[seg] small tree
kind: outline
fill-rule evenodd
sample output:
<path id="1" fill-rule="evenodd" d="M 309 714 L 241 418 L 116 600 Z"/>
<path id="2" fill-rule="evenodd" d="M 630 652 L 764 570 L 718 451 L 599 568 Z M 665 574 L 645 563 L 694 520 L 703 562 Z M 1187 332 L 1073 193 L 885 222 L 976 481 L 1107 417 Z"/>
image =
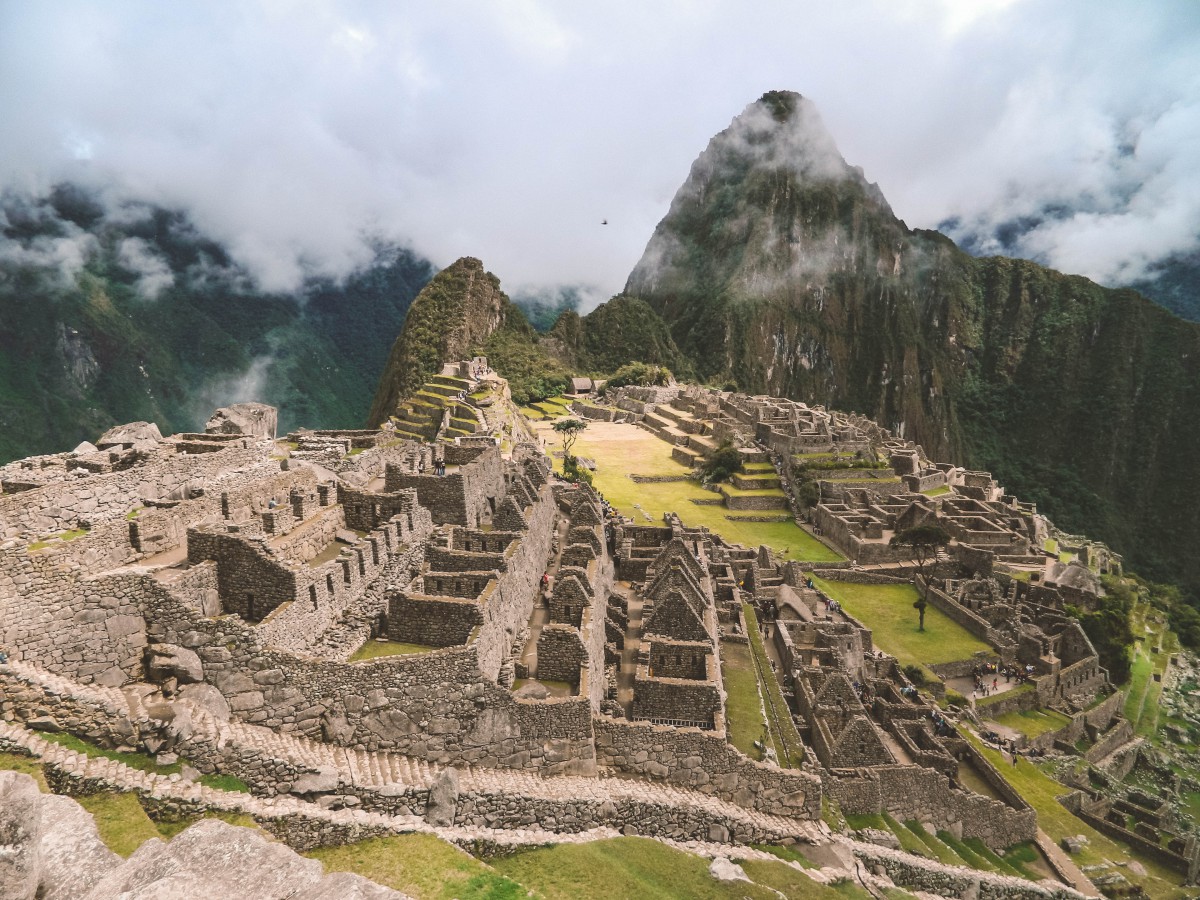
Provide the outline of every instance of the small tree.
<path id="1" fill-rule="evenodd" d="M 948 545 L 951 539 L 950 534 L 941 526 L 935 523 L 925 523 L 901 531 L 894 535 L 890 541 L 890 546 L 907 548 L 911 557 L 917 566 L 919 576 L 924 580 L 925 564 L 936 557 L 938 550 Z M 923 631 L 927 601 L 928 583 L 914 605 L 919 614 L 919 630 Z"/>
<path id="2" fill-rule="evenodd" d="M 701 476 L 704 481 L 715 483 L 726 481 L 735 473 L 743 471 L 743 456 L 737 448 L 727 442 L 720 445 L 707 459 L 701 469 Z"/>
<path id="3" fill-rule="evenodd" d="M 562 435 L 564 460 L 568 460 L 573 458 L 572 450 L 575 442 L 580 434 L 587 428 L 587 421 L 573 418 L 558 419 L 553 426 L 554 431 Z"/>

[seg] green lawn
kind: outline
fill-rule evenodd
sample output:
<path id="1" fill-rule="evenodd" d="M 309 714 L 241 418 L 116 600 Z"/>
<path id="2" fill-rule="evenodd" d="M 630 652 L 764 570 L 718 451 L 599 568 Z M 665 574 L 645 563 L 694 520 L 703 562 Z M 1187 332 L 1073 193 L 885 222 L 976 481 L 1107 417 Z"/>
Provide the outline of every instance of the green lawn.
<path id="1" fill-rule="evenodd" d="M 872 630 L 874 644 L 894 656 L 902 665 L 915 664 L 924 666 L 967 659 L 979 651 L 991 651 L 990 646 L 975 637 L 931 605 L 926 608 L 925 631 L 918 631 L 918 615 L 913 606 L 919 595 L 913 585 L 861 585 L 844 582 L 828 581 L 814 577 L 814 584 L 842 605 L 847 612 Z"/>
<path id="2" fill-rule="evenodd" d="M 0 752 L 0 770 L 8 770 L 27 774 L 34 778 L 42 792 L 49 792 L 41 764 L 37 759 L 16 753 Z"/>
<path id="3" fill-rule="evenodd" d="M 522 851 L 493 861 L 494 869 L 548 900 L 574 900 L 584 897 L 594 900 L 626 900 L 630 898 L 655 898 L 687 900 L 741 900 L 747 898 L 770 900 L 781 896 L 827 900 L 850 898 L 866 900 L 866 893 L 847 893 L 815 883 L 801 872 L 781 862 L 746 862 L 743 867 L 754 882 L 718 882 L 708 874 L 709 860 L 643 838 L 625 837 L 607 840 Z"/>
<path id="4" fill-rule="evenodd" d="M 1026 711 L 1013 711 L 995 718 L 994 722 L 1020 732 L 1032 739 L 1048 732 L 1055 731 L 1069 724 L 1071 720 L 1063 714 L 1053 710 L 1030 710 Z M 1008 692 L 996 696 L 1003 697 L 1010 696 Z"/>
<path id="5" fill-rule="evenodd" d="M 493 868 L 450 844 L 431 835 L 408 834 L 370 839 L 342 846 L 312 850 L 304 855 L 322 862 L 327 871 L 350 871 L 421 900 L 514 900 L 528 896 L 526 888 L 496 872 Z"/>
<path id="6" fill-rule="evenodd" d="M 367 660 L 396 655 L 411 655 L 425 653 L 438 648 L 427 645 L 388 641 L 380 641 L 372 639 L 364 643 L 350 658 L 350 662 Z"/>
<path id="7" fill-rule="evenodd" d="M 740 751 L 753 759 L 762 760 L 762 753 L 753 746 L 755 741 L 769 741 L 768 729 L 764 720 L 756 673 L 751 658 L 749 645 L 722 641 L 720 648 L 723 683 L 727 694 L 725 715 L 729 742 Z"/>
<path id="8" fill-rule="evenodd" d="M 665 512 L 675 512 L 687 526 L 706 526 L 729 541 L 751 547 L 765 544 L 783 558 L 814 562 L 840 561 L 842 557 L 791 522 L 756 522 L 726 519 L 727 509 L 722 505 L 696 505 L 691 499 L 721 500 L 720 495 L 706 490 L 693 480 L 653 483 L 636 483 L 628 475 L 660 476 L 664 475 L 687 476 L 691 470 L 671 458 L 671 446 L 647 431 L 628 424 L 592 422 L 577 440 L 573 453 L 595 461 L 594 485 L 613 506 L 639 524 L 660 524 Z M 560 446 L 559 436 L 550 429 L 549 422 L 533 422 L 551 451 Z M 761 511 L 763 515 L 777 514 L 781 511 Z M 561 459 L 555 465 L 561 469 Z"/>

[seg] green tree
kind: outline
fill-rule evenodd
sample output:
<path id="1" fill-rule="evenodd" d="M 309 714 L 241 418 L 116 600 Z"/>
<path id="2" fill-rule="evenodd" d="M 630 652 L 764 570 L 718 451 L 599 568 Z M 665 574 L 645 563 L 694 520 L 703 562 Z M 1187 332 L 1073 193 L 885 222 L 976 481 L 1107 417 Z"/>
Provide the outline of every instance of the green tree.
<path id="1" fill-rule="evenodd" d="M 562 435 L 564 462 L 575 459 L 572 452 L 576 440 L 587 427 L 587 420 L 572 418 L 564 418 L 556 421 L 553 426 L 554 431 Z"/>
<path id="2" fill-rule="evenodd" d="M 950 534 L 941 526 L 934 523 L 925 523 L 901 531 L 894 535 L 890 541 L 890 546 L 907 549 L 912 560 L 916 563 L 919 576 L 924 580 L 925 567 L 928 562 L 936 558 L 938 550 L 948 545 L 951 539 Z M 924 631 L 924 619 L 927 606 L 928 582 L 914 605 L 919 614 L 919 630 Z"/>
<path id="3" fill-rule="evenodd" d="M 714 483 L 726 481 L 735 473 L 742 471 L 743 465 L 742 453 L 727 441 L 710 454 L 701 468 L 701 476 L 704 481 Z"/>

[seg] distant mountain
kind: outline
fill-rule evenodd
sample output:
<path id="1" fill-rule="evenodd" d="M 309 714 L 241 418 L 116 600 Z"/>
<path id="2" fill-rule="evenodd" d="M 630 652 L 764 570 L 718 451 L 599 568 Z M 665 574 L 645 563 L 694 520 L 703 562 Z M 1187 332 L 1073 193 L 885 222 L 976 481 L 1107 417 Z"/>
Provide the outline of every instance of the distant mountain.
<path id="1" fill-rule="evenodd" d="M 166 431 L 198 429 L 215 406 L 251 398 L 278 406 L 282 430 L 299 426 L 357 426 L 363 418 L 389 347 L 414 296 L 434 273 L 429 263 L 398 247 L 380 247 L 375 265 L 338 283 L 313 279 L 294 295 L 262 293 L 217 242 L 206 237 L 181 213 L 146 206 L 109 211 L 86 192 L 65 184 L 41 198 L 6 195 L 0 204 L 0 460 L 59 451 L 96 436 L 115 423 L 144 419 L 157 422 Z"/>
<path id="2" fill-rule="evenodd" d="M 663 320 L 700 379 L 866 413 L 902 435 L 922 443 L 931 455 L 992 471 L 1021 498 L 1036 502 L 1059 526 L 1102 538 L 1127 555 L 1132 567 L 1149 577 L 1178 580 L 1200 595 L 1200 558 L 1189 549 L 1200 544 L 1200 478 L 1195 475 L 1195 447 L 1200 446 L 1200 326 L 1180 319 L 1132 290 L 1114 290 L 1028 262 L 1000 257 L 975 259 L 938 232 L 912 230 L 895 216 L 878 188 L 844 161 L 811 102 L 792 92 L 770 92 L 749 107 L 711 141 L 695 163 L 626 283 L 625 294 L 644 300 Z"/>

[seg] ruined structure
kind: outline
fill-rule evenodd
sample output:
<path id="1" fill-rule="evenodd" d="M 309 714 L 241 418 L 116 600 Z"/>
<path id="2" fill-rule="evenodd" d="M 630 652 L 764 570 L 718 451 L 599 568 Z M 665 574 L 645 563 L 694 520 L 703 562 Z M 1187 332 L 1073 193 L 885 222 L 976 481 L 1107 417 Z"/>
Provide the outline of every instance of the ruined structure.
<path id="1" fill-rule="evenodd" d="M 234 801 L 209 788 L 180 787 L 180 802 L 246 809 L 297 848 L 417 827 L 580 832 L 602 827 L 662 837 L 723 842 L 818 841 L 823 796 L 846 812 L 914 819 L 999 849 L 1036 837 L 1036 816 L 975 749 L 944 723 L 858 621 L 830 612 L 796 566 L 668 516 L 661 524 L 635 524 L 610 510 L 590 487 L 561 481 L 538 444 L 505 414 L 505 387 L 482 359 L 448 366 L 430 386 L 457 392 L 429 439 L 411 439 L 403 421 L 377 431 L 298 432 L 276 442 L 263 410 L 214 417 L 211 433 L 158 436 L 144 426 L 110 434 L 101 449 L 23 460 L 0 469 L 0 644 L 9 656 L 0 669 L 1 744 L 44 755 L 68 784 L 176 790 L 58 752 L 29 729 L 67 730 L 103 746 L 182 758 L 201 772 L 234 775 L 252 794 Z M 1020 537 L 1019 556 L 1027 555 L 1038 522 L 992 485 L 971 495 L 962 472 L 928 471 L 919 452 L 864 421 L 787 403 L 674 387 L 622 391 L 620 415 L 642 416 L 685 457 L 727 440 L 743 448 L 750 480 L 788 482 L 779 449 L 878 455 L 886 448 L 894 470 L 956 486 L 952 495 L 868 492 L 881 535 L 925 515 L 960 525 L 956 577 L 935 573 L 929 595 L 991 643 L 997 659 L 1032 662 L 1039 703 L 1081 704 L 1106 685 L 1087 638 L 1063 613 L 1063 589 L 1047 582 L 1006 581 L 981 562 L 989 527 Z M 751 759 L 731 745 L 723 664 L 727 653 L 753 650 L 753 638 L 765 641 L 779 665 L 770 713 L 794 735 L 784 761 Z M 823 487 L 820 507 L 835 541 L 839 487 Z M 967 788 L 963 765 L 990 786 L 986 795 Z M 475 430 L 454 427 L 458 407 L 471 408 Z M 1094 709 L 1088 713 L 1099 735 L 1110 727 Z"/>

